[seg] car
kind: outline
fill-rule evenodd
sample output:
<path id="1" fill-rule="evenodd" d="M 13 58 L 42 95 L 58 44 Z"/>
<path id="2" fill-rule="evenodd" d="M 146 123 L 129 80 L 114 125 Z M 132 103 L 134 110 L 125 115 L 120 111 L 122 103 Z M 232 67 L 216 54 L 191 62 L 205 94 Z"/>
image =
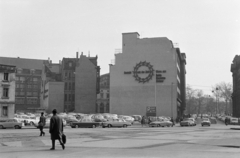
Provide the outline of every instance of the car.
<path id="1" fill-rule="evenodd" d="M 131 123 L 132 125 L 134 121 L 134 118 L 130 116 L 123 115 L 119 115 L 118 118 L 120 119 L 124 119 L 126 121 Z"/>
<path id="2" fill-rule="evenodd" d="M 230 118 L 230 124 L 233 125 L 237 125 L 238 123 L 238 118 Z"/>
<path id="3" fill-rule="evenodd" d="M 150 123 L 149 122 L 149 127 L 173 127 L 173 123 L 170 121 L 166 119 L 158 121 L 154 121 Z"/>
<path id="4" fill-rule="evenodd" d="M 196 126 L 196 120 L 194 118 L 190 118 L 188 119 L 192 120 L 193 124 L 193 126 Z"/>
<path id="5" fill-rule="evenodd" d="M 24 123 L 20 122 L 16 119 L 12 118 L 12 119 L 7 118 L 5 119 L 0 119 L 0 128 L 2 129 L 6 128 L 10 128 L 21 129 L 24 125 Z"/>
<path id="6" fill-rule="evenodd" d="M 211 121 L 207 118 L 203 118 L 202 122 L 201 123 L 202 126 L 206 126 L 204 125 L 210 126 L 211 125 Z"/>
<path id="7" fill-rule="evenodd" d="M 103 128 L 108 127 L 108 128 L 113 127 L 126 127 L 131 126 L 131 123 L 123 119 L 118 118 L 120 119 L 115 119 L 107 120 L 107 121 L 102 123 L 102 126 Z"/>
<path id="8" fill-rule="evenodd" d="M 186 119 L 182 119 L 184 120 L 180 122 L 180 126 L 193 126 L 194 124 L 193 120 L 189 118 L 184 118 Z"/>
<path id="9" fill-rule="evenodd" d="M 91 119 L 87 118 L 84 118 L 80 120 L 75 122 L 71 122 L 70 125 L 73 129 L 74 128 L 86 127 L 91 128 L 89 127 L 94 128 L 99 127 L 101 123 L 99 122 L 95 122 Z"/>

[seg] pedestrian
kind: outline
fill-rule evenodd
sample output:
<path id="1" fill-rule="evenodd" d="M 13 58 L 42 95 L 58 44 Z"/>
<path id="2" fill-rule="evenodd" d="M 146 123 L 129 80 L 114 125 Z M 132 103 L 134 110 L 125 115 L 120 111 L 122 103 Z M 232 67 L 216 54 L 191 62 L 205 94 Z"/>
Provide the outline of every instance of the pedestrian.
<path id="1" fill-rule="evenodd" d="M 42 112 L 41 115 L 40 120 L 38 124 L 39 130 L 40 128 L 40 136 L 45 136 L 45 131 L 44 133 L 43 129 L 46 123 L 46 118 L 44 116 L 44 112 Z"/>
<path id="2" fill-rule="evenodd" d="M 144 124 L 145 126 L 145 116 L 142 116 L 141 122 L 142 128 Z"/>
<path id="3" fill-rule="evenodd" d="M 63 128 L 63 124 L 62 119 L 58 116 L 57 115 L 57 111 L 55 108 L 52 112 L 53 116 L 51 117 L 50 122 L 49 132 L 51 135 L 52 144 L 52 148 L 49 150 L 55 150 L 55 140 L 59 140 L 60 145 L 61 144 L 63 151 L 65 148 L 65 146 L 62 140 Z"/>
<path id="4" fill-rule="evenodd" d="M 228 117 L 226 117 L 225 120 L 225 125 L 228 125 Z"/>
<path id="5" fill-rule="evenodd" d="M 173 117 L 171 117 L 170 121 L 172 122 L 172 126 L 174 126 L 175 125 Z"/>

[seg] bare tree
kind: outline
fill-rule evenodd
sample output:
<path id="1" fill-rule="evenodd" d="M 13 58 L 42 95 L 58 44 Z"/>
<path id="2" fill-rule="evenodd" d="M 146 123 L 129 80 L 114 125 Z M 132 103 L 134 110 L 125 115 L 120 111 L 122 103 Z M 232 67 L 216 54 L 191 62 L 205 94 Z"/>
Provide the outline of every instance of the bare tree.
<path id="1" fill-rule="evenodd" d="M 232 84 L 230 83 L 222 82 L 218 84 L 219 89 L 220 93 L 220 97 L 224 99 L 225 103 L 225 112 L 226 114 L 230 113 L 229 103 L 231 102 L 232 88 Z"/>

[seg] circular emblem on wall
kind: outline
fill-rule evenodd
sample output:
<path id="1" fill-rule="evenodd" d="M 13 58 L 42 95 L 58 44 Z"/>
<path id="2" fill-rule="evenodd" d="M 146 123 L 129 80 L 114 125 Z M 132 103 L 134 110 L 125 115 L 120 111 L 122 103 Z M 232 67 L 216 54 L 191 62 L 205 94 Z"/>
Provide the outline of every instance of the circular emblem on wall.
<path id="1" fill-rule="evenodd" d="M 145 62 L 140 62 L 135 66 L 133 71 L 133 75 L 135 79 L 136 80 L 140 83 L 144 83 L 147 82 L 152 79 L 154 71 L 153 67 L 149 62 L 143 61 Z"/>

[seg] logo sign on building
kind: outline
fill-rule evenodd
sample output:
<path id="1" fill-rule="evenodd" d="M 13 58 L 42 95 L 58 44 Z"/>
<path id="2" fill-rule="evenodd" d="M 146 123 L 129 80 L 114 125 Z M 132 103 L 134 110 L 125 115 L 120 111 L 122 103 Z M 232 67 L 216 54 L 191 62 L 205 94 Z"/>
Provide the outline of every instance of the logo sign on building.
<path id="1" fill-rule="evenodd" d="M 140 62 L 135 65 L 137 66 L 134 66 L 134 70 L 132 71 L 125 71 L 124 74 L 133 74 L 134 79 L 140 83 L 145 83 L 150 81 L 154 75 L 155 70 L 153 69 L 153 65 L 150 64 L 150 62 L 143 61 L 143 63 L 141 60 Z M 156 70 L 156 82 L 163 82 L 165 79 L 166 78 L 162 76 L 162 73 L 166 73 L 166 70 L 160 71 L 162 70 Z"/>
<path id="2" fill-rule="evenodd" d="M 156 107 L 154 106 L 148 106 L 146 109 L 146 116 L 156 116 Z"/>

